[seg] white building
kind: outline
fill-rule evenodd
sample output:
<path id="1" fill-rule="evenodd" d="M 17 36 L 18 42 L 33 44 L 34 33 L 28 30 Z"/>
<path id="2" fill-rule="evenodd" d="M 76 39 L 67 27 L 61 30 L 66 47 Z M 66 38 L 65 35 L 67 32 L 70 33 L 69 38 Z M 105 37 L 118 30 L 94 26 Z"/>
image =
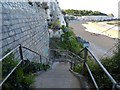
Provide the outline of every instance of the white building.
<path id="1" fill-rule="evenodd" d="M 111 20 L 115 18 L 111 16 L 81 16 L 83 17 L 79 17 L 77 18 L 81 20 L 92 21 L 98 21 Z"/>

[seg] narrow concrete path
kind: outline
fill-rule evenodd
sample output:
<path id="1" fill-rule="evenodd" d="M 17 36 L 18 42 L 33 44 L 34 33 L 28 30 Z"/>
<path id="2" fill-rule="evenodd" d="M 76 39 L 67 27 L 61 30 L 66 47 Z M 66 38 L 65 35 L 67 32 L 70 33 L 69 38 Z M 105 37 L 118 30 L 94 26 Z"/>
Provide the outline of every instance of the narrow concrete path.
<path id="1" fill-rule="evenodd" d="M 69 71 L 70 66 L 69 63 L 65 62 L 57 62 L 53 64 L 52 69 L 49 70 L 44 73 L 41 74 L 36 77 L 35 82 L 32 86 L 32 87 L 37 88 L 80 88 L 80 84 L 78 79 Z"/>

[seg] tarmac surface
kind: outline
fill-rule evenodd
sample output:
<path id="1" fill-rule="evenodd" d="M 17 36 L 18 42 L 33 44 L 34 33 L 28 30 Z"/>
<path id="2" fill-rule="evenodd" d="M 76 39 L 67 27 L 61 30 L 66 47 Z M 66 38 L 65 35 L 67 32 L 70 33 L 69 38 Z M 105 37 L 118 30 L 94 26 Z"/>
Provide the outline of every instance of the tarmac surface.
<path id="1" fill-rule="evenodd" d="M 53 64 L 52 69 L 48 70 L 49 71 L 43 72 L 44 73 L 38 75 L 35 80 L 35 83 L 30 87 L 37 88 L 80 88 L 80 83 L 78 79 L 69 71 L 70 66 L 69 63 L 65 62 L 57 62 Z"/>
<path id="2" fill-rule="evenodd" d="M 87 24 L 87 22 L 79 21 L 72 21 L 68 24 L 71 25 L 69 26 L 73 28 L 73 32 L 77 35 L 75 36 L 80 36 L 82 38 L 86 40 L 90 43 L 90 47 L 89 47 L 91 51 L 95 54 L 95 56 L 99 59 L 104 56 L 108 56 L 106 57 L 111 56 L 113 55 L 113 51 L 116 50 L 116 47 L 113 46 L 118 42 L 117 39 L 115 39 L 108 37 L 107 36 L 94 33 L 92 33 L 85 30 L 90 28 L 88 28 L 83 26 L 82 24 Z M 112 49 L 110 48 L 115 47 Z M 105 54 L 107 55 L 104 55 Z"/>

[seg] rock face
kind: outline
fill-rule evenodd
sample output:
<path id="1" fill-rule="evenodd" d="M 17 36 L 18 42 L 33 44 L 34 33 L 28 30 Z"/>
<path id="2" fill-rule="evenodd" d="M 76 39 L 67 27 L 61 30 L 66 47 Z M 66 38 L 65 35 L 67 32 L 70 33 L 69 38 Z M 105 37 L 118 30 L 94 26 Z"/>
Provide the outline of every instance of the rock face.
<path id="1" fill-rule="evenodd" d="M 26 2 L 0 2 L 0 8 L 3 8 L 0 11 L 0 20 L 2 23 L 0 25 L 0 58 L 2 55 L 2 53 L 8 49 L 12 49 L 16 47 L 17 45 L 21 44 L 21 45 L 29 48 L 44 56 L 48 56 L 49 54 L 49 35 L 47 21 L 47 14 L 46 14 L 44 9 L 40 7 L 37 6 L 36 3 L 32 3 L 32 6 L 30 3 Z M 23 50 L 24 52 L 25 58 L 27 55 L 30 57 L 32 55 L 28 55 L 28 53 L 28 51 Z"/>
<path id="2" fill-rule="evenodd" d="M 48 7 L 46 10 L 47 16 L 47 20 L 48 18 L 51 22 L 52 19 L 52 21 L 57 20 L 59 20 L 61 25 L 65 25 L 66 27 L 66 23 L 64 19 L 64 15 L 63 15 L 59 6 L 59 2 L 56 0 L 37 0 L 37 2 L 41 3 L 43 6 L 43 8 Z M 36 0 L 31 0 L 34 1 Z"/>

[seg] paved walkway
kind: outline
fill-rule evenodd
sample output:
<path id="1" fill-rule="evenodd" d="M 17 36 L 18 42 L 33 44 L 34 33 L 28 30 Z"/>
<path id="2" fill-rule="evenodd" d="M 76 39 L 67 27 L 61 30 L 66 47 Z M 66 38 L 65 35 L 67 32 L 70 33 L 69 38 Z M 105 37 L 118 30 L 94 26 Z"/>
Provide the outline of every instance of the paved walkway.
<path id="1" fill-rule="evenodd" d="M 69 70 L 70 66 L 69 68 L 69 63 L 65 62 L 57 62 L 53 64 L 52 69 L 49 70 L 44 73 L 41 74 L 37 76 L 37 77 L 34 84 L 33 83 L 32 87 L 37 88 L 80 88 L 80 84 L 79 81 Z"/>

